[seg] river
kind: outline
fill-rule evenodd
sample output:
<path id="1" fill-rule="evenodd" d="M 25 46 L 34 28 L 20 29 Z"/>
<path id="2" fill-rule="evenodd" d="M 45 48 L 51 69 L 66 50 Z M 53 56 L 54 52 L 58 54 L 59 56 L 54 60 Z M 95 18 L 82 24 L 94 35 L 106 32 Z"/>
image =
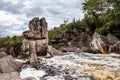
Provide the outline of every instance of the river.
<path id="1" fill-rule="evenodd" d="M 50 58 L 46 58 L 42 57 L 41 60 L 40 66 L 38 70 L 37 71 L 34 67 L 33 69 L 30 65 L 25 65 L 25 66 L 20 73 L 20 76 L 21 78 L 32 77 L 36 78 L 38 80 L 92 80 L 91 77 L 94 73 L 96 74 L 94 75 L 98 75 L 95 72 L 104 71 L 103 72 L 103 73 L 107 72 L 111 72 L 115 74 L 119 74 L 120 72 L 120 55 L 118 54 L 113 53 L 109 54 L 94 54 L 82 52 L 83 53 L 72 52 L 68 52 L 68 54 L 66 55 L 61 56 L 57 55 L 53 56 L 55 57 Z"/>

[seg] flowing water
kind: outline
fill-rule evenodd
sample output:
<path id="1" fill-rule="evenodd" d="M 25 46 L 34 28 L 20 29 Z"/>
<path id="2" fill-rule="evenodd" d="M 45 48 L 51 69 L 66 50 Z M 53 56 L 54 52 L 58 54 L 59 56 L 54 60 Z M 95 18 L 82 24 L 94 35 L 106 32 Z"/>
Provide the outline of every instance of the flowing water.
<path id="1" fill-rule="evenodd" d="M 112 54 L 94 54 L 82 52 L 82 53 L 71 52 L 69 53 L 68 54 L 68 55 L 59 56 L 57 55 L 51 58 L 42 58 L 41 57 L 42 61 L 40 65 L 40 68 L 37 70 L 28 65 L 25 66 L 22 70 L 20 74 L 20 76 L 21 78 L 32 77 L 36 78 L 38 80 L 92 80 L 91 77 L 94 72 L 98 70 L 108 71 L 111 72 L 120 73 L 120 55 L 118 54 L 110 53 Z"/>

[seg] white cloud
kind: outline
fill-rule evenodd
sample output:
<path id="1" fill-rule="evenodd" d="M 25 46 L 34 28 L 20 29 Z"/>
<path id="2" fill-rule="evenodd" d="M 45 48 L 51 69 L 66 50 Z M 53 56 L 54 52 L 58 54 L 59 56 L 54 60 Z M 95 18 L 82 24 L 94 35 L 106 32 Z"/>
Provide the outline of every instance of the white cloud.
<path id="1" fill-rule="evenodd" d="M 0 34 L 3 36 L 7 36 L 20 35 L 22 31 L 21 30 L 23 23 L 24 25 L 24 19 L 23 21 L 19 19 L 20 15 L 15 15 L 8 12 L 2 11 L 0 11 Z M 18 16 L 19 16 L 19 17 L 18 18 Z"/>
<path id="2" fill-rule="evenodd" d="M 82 7 L 82 2 L 85 0 L 23 0 L 25 1 L 17 0 L 0 0 L 0 37 L 6 36 L 21 35 L 24 30 L 28 29 L 28 23 L 30 19 L 37 16 L 41 18 L 41 17 L 45 17 L 47 22 L 48 22 L 48 29 L 50 29 L 56 26 L 59 26 L 62 22 L 63 24 L 64 19 L 68 19 L 72 20 L 74 18 L 83 18 L 83 14 L 81 9 Z"/>

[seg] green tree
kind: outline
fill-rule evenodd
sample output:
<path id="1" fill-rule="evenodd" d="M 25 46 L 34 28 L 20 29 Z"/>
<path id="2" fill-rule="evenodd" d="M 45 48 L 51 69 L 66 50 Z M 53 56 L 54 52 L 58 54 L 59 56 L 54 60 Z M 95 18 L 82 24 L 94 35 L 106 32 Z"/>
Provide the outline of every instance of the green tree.
<path id="1" fill-rule="evenodd" d="M 83 9 L 86 14 L 84 15 L 87 17 L 91 17 L 95 19 L 94 22 L 95 20 L 95 28 L 99 28 L 100 26 L 99 21 L 100 23 L 99 18 L 100 14 L 104 11 L 104 4 L 103 6 L 104 0 L 85 0 L 85 2 L 83 4 Z"/>

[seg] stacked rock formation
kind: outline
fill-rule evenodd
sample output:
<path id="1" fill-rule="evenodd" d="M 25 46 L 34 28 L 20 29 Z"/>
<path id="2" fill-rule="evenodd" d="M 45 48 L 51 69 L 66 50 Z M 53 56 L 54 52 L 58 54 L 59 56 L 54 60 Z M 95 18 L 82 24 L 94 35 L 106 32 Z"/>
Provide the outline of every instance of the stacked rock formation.
<path id="1" fill-rule="evenodd" d="M 22 37 L 23 36 L 22 46 L 22 50 L 28 55 L 31 55 L 30 61 L 30 65 L 31 64 L 35 65 L 37 61 L 37 56 L 43 56 L 47 54 L 48 42 L 47 26 L 47 23 L 45 19 L 46 18 L 41 18 L 40 20 L 37 16 L 36 18 L 33 18 L 29 23 L 29 30 L 24 32 L 23 33 Z"/>

